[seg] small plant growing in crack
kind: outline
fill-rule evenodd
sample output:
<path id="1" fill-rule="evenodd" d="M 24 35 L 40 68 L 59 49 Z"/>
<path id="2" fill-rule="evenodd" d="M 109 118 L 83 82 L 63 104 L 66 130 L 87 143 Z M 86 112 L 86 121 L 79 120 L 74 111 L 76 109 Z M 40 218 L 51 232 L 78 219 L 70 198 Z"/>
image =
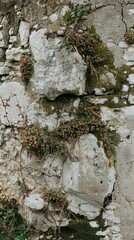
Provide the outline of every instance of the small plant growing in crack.
<path id="1" fill-rule="evenodd" d="M 33 66 L 33 62 L 32 57 L 28 54 L 22 54 L 19 61 L 20 66 L 21 78 L 22 81 L 27 84 L 29 80 L 32 75 L 34 70 Z"/>
<path id="2" fill-rule="evenodd" d="M 77 50 L 82 57 L 86 64 L 88 68 L 91 72 L 91 75 L 96 75 L 96 77 L 98 77 L 97 70 L 98 66 L 111 65 L 113 64 L 113 56 L 109 49 L 107 48 L 105 44 L 103 44 L 99 37 L 96 33 L 94 27 L 91 27 L 91 28 L 84 32 L 80 32 L 75 29 L 73 29 L 67 28 L 66 31 L 65 46 L 72 51 L 76 51 Z"/>
<path id="3" fill-rule="evenodd" d="M 62 19 L 62 20 L 66 25 L 75 24 L 79 22 L 80 21 L 85 20 L 87 15 L 89 14 L 91 10 L 91 6 L 89 2 L 89 4 L 79 5 L 80 4 L 75 5 L 71 3 L 69 5 L 69 9 L 66 13 Z"/>
<path id="4" fill-rule="evenodd" d="M 49 208 L 48 207 L 50 203 L 54 208 L 59 209 L 65 212 L 67 208 L 68 202 L 65 196 L 65 193 L 61 190 L 55 190 L 51 189 L 53 190 L 46 191 L 48 190 L 44 191 L 43 196 L 43 198 L 46 203 L 45 208 Z"/>
<path id="5" fill-rule="evenodd" d="M 134 44 L 134 29 L 133 28 L 129 28 L 131 29 L 125 33 L 124 37 L 124 41 L 129 45 L 130 45 Z"/>

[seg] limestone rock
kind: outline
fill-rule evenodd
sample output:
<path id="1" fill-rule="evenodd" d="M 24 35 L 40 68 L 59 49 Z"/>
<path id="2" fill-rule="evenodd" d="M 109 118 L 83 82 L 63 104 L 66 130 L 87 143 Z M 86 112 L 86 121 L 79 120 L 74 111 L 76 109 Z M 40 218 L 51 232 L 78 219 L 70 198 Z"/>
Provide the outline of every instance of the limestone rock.
<path id="1" fill-rule="evenodd" d="M 134 52 L 128 51 L 126 51 L 123 57 L 123 59 L 129 62 L 134 62 Z"/>
<path id="2" fill-rule="evenodd" d="M 131 104 L 134 104 L 134 94 L 129 94 L 128 98 L 128 102 Z"/>
<path id="3" fill-rule="evenodd" d="M 130 84 L 134 84 L 134 74 L 130 74 L 127 79 L 127 80 L 129 83 Z"/>
<path id="4" fill-rule="evenodd" d="M 49 127 L 47 128 L 51 131 L 55 129 L 57 125 L 58 120 L 57 113 L 54 113 L 49 115 L 45 112 L 44 112 L 40 109 L 39 108 L 37 104 L 33 103 L 29 105 L 27 109 L 27 120 L 29 125 L 36 123 L 38 121 L 42 127 Z"/>
<path id="5" fill-rule="evenodd" d="M 68 194 L 69 204 L 70 209 L 77 214 L 81 214 L 86 216 L 90 219 L 94 218 L 98 215 L 103 203 L 105 196 L 112 191 L 115 178 L 115 169 L 108 169 L 108 160 L 106 156 L 103 148 L 98 146 L 97 142 L 97 138 L 92 134 L 88 134 L 80 137 L 80 138 L 74 146 L 74 150 L 72 156 L 72 160 L 64 163 L 63 168 L 63 185 Z"/>
<path id="6" fill-rule="evenodd" d="M 1 85 L 0 86 L 0 120 L 2 124 L 9 125 L 13 124 L 15 125 L 19 125 L 23 123 L 25 114 L 25 111 L 28 105 L 28 101 L 25 95 L 24 90 L 24 86 L 23 86 L 16 82 L 5 82 Z"/>
<path id="7" fill-rule="evenodd" d="M 20 22 L 19 31 L 21 43 L 21 46 L 25 46 L 23 45 L 27 44 L 29 36 L 30 26 L 31 25 L 27 22 L 23 21 Z"/>
<path id="8" fill-rule="evenodd" d="M 36 92 L 42 96 L 46 96 L 48 99 L 53 100 L 57 97 L 63 94 L 70 93 L 68 94 L 82 95 L 85 90 L 85 83 L 86 77 L 85 79 L 86 67 L 82 59 L 78 52 L 73 52 L 69 53 L 66 49 L 62 47 L 63 41 L 61 37 L 55 38 L 51 38 L 47 39 L 44 35 L 46 30 L 42 28 L 41 30 L 32 32 L 30 39 L 30 46 L 36 62 L 35 64 L 33 80 L 33 84 Z"/>
<path id="9" fill-rule="evenodd" d="M 43 209 L 44 205 L 45 207 L 45 203 L 44 200 L 39 196 L 41 195 L 35 194 L 33 195 L 28 196 L 30 197 L 26 197 L 25 202 L 25 206 L 28 207 L 33 210 L 39 210 Z"/>
<path id="10" fill-rule="evenodd" d="M 11 69 L 7 66 L 5 65 L 7 64 L 0 63 L 0 75 L 8 75 L 10 70 Z"/>
<path id="11" fill-rule="evenodd" d="M 20 48 L 15 48 L 7 49 L 6 54 L 6 59 L 12 61 L 19 61 L 20 59 L 21 54 L 25 52 L 24 50 L 19 47 Z"/>

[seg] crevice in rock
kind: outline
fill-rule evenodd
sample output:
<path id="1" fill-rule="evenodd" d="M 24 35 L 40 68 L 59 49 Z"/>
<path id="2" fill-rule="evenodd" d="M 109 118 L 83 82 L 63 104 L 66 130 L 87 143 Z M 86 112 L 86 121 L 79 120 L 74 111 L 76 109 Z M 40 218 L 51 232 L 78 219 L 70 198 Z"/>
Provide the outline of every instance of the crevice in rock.
<path id="1" fill-rule="evenodd" d="M 114 6 L 114 8 L 116 8 L 116 4 L 112 3 L 108 3 L 100 6 L 96 6 L 96 3 L 95 5 L 90 13 L 90 14 L 95 11 L 102 8 L 109 6 Z"/>
<path id="2" fill-rule="evenodd" d="M 121 13 L 122 21 L 125 26 L 126 33 L 128 31 L 128 27 L 126 22 L 124 20 L 124 1 L 122 2 L 120 2 L 121 8 Z"/>

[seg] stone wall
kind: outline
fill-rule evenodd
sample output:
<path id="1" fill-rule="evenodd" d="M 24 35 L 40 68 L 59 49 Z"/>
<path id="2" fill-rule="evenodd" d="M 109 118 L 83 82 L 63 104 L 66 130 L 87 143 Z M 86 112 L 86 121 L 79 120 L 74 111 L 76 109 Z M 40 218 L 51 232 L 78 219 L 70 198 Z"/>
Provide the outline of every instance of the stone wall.
<path id="1" fill-rule="evenodd" d="M 89 222 L 90 229 L 96 232 L 91 239 L 118 240 L 134 240 L 134 191 L 133 187 L 134 173 L 134 91 L 134 5 L 133 0 L 95 0 L 87 1 L 71 0 L 71 4 L 66 0 L 11 0 L 0 1 L 0 130 L 0 199 L 7 199 L 15 198 L 19 204 L 19 211 L 28 224 L 42 231 L 43 240 L 47 235 L 47 231 L 52 228 L 59 229 L 68 225 L 71 220 L 85 217 Z M 32 240 L 41 239 L 33 236 Z M 48 234 L 48 239 L 54 239 Z"/>

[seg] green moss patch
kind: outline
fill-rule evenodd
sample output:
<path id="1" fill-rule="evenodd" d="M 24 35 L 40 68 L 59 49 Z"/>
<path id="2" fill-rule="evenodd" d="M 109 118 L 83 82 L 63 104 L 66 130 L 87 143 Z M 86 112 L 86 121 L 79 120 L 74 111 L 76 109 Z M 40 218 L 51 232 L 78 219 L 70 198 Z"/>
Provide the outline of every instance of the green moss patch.
<path id="1" fill-rule="evenodd" d="M 106 227 L 104 227 L 104 220 L 102 218 L 102 212 L 98 217 L 93 220 L 96 221 L 98 223 L 99 227 L 95 228 L 92 228 L 89 223 L 89 220 L 87 220 L 83 217 L 72 219 L 67 227 L 61 228 L 61 235 L 62 239 L 67 240 L 71 239 L 71 237 L 75 240 L 90 240 L 88 239 L 95 240 L 100 240 L 100 237 L 102 236 L 98 236 L 96 235 L 97 231 L 105 231 L 106 229 Z"/>

